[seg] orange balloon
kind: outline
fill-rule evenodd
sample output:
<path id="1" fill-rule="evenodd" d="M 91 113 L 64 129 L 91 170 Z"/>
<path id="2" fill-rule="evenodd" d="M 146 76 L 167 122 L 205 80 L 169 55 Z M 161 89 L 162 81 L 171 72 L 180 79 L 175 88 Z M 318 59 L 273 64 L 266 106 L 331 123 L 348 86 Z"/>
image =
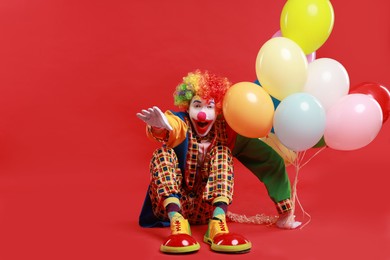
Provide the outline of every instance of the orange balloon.
<path id="1" fill-rule="evenodd" d="M 263 88 L 252 82 L 240 82 L 233 85 L 227 92 L 223 101 L 223 113 L 226 121 L 232 129 L 243 136 L 251 138 L 260 138 L 266 136 L 271 131 L 272 127 L 274 112 L 274 106 L 271 97 Z"/>

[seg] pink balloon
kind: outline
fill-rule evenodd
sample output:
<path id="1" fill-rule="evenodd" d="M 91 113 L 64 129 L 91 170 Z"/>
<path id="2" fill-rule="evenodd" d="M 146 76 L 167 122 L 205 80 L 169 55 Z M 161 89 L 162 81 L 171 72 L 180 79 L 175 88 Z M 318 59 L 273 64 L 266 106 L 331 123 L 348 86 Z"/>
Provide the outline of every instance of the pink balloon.
<path id="1" fill-rule="evenodd" d="M 380 105 L 376 100 L 365 94 L 349 94 L 340 99 L 327 111 L 326 122 L 326 126 L 324 136 L 325 143 L 331 148 L 338 150 L 355 150 L 363 147 L 369 144 L 377 135 L 381 129 L 383 116 Z"/>
<path id="2" fill-rule="evenodd" d="M 312 52 L 312 53 L 306 55 L 306 57 L 308 61 L 308 63 L 310 63 L 316 59 L 316 52 Z"/>
<path id="3" fill-rule="evenodd" d="M 311 53 L 306 55 L 306 56 L 308 63 L 310 63 L 316 59 L 316 53 L 315 51 Z M 283 37 L 282 32 L 281 34 L 281 30 L 278 30 L 278 31 L 274 33 L 274 34 L 271 38 L 279 37 Z"/>
<path id="4" fill-rule="evenodd" d="M 283 37 L 282 36 L 281 30 L 278 30 L 278 31 L 274 33 L 274 34 L 271 38 L 279 37 Z"/>

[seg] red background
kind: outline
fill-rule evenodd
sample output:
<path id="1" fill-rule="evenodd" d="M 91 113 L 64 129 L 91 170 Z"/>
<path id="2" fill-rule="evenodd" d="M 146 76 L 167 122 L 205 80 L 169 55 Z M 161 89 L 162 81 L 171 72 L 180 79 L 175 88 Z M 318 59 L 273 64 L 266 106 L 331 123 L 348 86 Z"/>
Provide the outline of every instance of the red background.
<path id="1" fill-rule="evenodd" d="M 0 7 L 0 259 L 133 259 L 137 254 L 139 259 L 171 258 L 158 252 L 160 244 L 169 233 L 168 229 L 144 229 L 139 227 L 137 221 L 149 179 L 148 164 L 152 151 L 158 146 L 146 140 L 143 123 L 134 116 L 139 110 L 154 105 L 164 109 L 173 109 L 172 93 L 175 86 L 187 72 L 200 68 L 224 75 L 234 82 L 255 80 L 255 58 L 260 48 L 279 28 L 279 18 L 285 1 L 219 1 L 168 1 L 2 0 Z M 202 241 L 200 251 L 185 258 L 211 257 L 215 259 L 234 257 L 268 259 L 390 259 L 390 211 L 388 205 L 388 148 L 390 144 L 390 124 L 386 122 L 375 140 L 366 147 L 353 151 L 337 151 L 327 148 L 299 172 L 298 195 L 304 210 L 311 215 L 311 222 L 302 229 L 287 231 L 263 225 L 231 223 L 230 229 L 243 234 L 253 242 L 252 252 L 238 257 L 213 253 Z M 334 0 L 332 4 L 335 12 L 335 25 L 330 37 L 317 52 L 317 58 L 326 57 L 335 59 L 344 65 L 348 72 L 352 86 L 365 81 L 374 81 L 390 87 L 390 1 L 372 0 L 368 2 Z M 276 214 L 273 204 L 267 196 L 263 185 L 237 162 L 236 171 L 236 196 L 230 211 L 240 214 L 253 215 L 259 213 Z M 194 236 L 201 241 L 206 226 L 197 226 L 192 228 Z M 306 223 L 308 219 L 298 209 L 296 218 Z M 294 176 L 294 168 L 289 168 L 290 175 Z"/>

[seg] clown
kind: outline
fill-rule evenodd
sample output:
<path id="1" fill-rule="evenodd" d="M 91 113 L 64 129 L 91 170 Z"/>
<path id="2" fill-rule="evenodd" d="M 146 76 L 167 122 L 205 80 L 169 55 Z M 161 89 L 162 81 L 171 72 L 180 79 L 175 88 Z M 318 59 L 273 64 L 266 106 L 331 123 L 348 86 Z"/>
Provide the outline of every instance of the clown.
<path id="1" fill-rule="evenodd" d="M 268 146 L 257 139 L 246 138 L 238 135 L 226 123 L 222 115 L 222 103 L 224 95 L 231 85 L 228 79 L 207 72 L 195 71 L 187 75 L 177 87 L 174 96 L 175 104 L 184 111 L 180 112 L 167 111 L 163 113 L 157 106 L 143 110 L 136 115 L 147 124 L 147 136 L 162 143 L 162 147 L 157 149 L 153 154 L 150 165 L 151 180 L 140 217 L 140 225 L 144 227 L 165 226 L 170 226 L 171 234 L 159 249 L 166 253 L 187 253 L 199 250 L 200 245 L 195 238 L 191 236 L 190 224 L 209 224 L 203 239 L 215 251 L 229 253 L 248 252 L 251 248 L 251 242 L 241 235 L 229 231 L 226 221 L 226 214 L 228 206 L 232 203 L 234 187 L 233 160 L 232 148 L 236 157 L 253 172 L 267 187 L 270 197 L 275 201 L 280 216 L 277 226 L 284 228 L 294 228 L 301 223 L 294 221 L 291 215 L 290 188 L 288 179 L 282 158 Z M 254 153 L 258 151 L 265 158 L 258 159 Z M 277 161 L 275 168 L 268 163 Z"/>

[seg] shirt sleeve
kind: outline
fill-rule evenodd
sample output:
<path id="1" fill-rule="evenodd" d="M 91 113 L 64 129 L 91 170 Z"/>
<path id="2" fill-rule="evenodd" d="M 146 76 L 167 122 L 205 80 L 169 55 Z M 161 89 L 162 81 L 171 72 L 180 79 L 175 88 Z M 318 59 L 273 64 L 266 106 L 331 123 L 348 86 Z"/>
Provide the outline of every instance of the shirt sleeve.
<path id="1" fill-rule="evenodd" d="M 147 126 L 146 131 L 147 137 L 153 140 L 164 143 L 168 147 L 174 148 L 185 140 L 188 128 L 188 125 L 181 119 L 170 111 L 167 111 L 163 114 L 166 116 L 169 123 L 173 129 L 170 131 L 166 129 L 157 128 L 149 126 Z"/>

